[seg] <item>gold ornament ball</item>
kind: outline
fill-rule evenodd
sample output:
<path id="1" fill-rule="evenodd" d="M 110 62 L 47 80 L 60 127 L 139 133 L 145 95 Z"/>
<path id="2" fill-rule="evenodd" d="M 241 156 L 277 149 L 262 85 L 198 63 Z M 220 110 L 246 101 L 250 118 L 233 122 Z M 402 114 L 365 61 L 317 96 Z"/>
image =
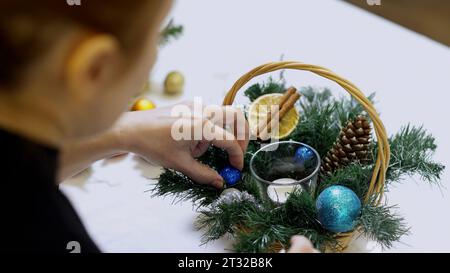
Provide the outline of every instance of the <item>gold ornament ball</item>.
<path id="1" fill-rule="evenodd" d="M 168 74 L 164 82 L 164 89 L 166 94 L 174 95 L 175 94 L 179 94 L 183 91 L 184 85 L 184 77 L 181 73 L 177 71 L 173 71 Z"/>
<path id="2" fill-rule="evenodd" d="M 150 110 L 156 108 L 156 106 L 151 100 L 143 98 L 141 98 L 136 101 L 132 107 L 132 111 L 137 111 Z"/>

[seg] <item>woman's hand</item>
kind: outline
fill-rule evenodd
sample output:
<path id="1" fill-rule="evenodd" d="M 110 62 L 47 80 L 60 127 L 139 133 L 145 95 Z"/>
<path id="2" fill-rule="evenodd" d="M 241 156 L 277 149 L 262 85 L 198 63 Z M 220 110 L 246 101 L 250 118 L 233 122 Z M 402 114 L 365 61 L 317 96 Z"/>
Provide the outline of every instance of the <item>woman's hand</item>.
<path id="1" fill-rule="evenodd" d="M 223 188 L 223 179 L 216 171 L 198 162 L 195 158 L 203 154 L 211 144 L 226 150 L 229 156 L 230 164 L 239 169 L 243 168 L 243 156 L 248 144 L 248 125 L 242 112 L 230 107 L 207 107 L 207 114 L 212 112 L 222 114 L 211 118 L 202 114 L 183 114 L 177 117 L 170 114 L 174 106 L 145 111 L 126 112 L 119 120 L 112 129 L 100 135 L 85 140 L 67 144 L 61 151 L 59 177 L 61 181 L 81 171 L 97 160 L 125 152 L 132 152 L 160 165 L 165 167 L 174 169 L 184 173 L 198 183 L 211 185 L 218 188 Z M 185 125 L 184 130 L 198 133 L 195 139 L 187 139 L 175 140 L 172 129 L 175 123 Z M 175 105 L 193 113 L 193 103 L 183 103 Z M 225 124 L 234 128 L 234 132 L 230 133 L 223 128 Z"/>
<path id="2" fill-rule="evenodd" d="M 242 111 L 229 107 L 217 107 L 208 109 L 220 113 L 222 117 L 230 117 L 226 121 L 231 128 L 243 127 L 233 133 L 226 131 L 223 127 L 224 118 L 217 119 L 217 117 L 210 119 L 203 115 L 181 115 L 175 118 L 171 113 L 174 107 L 167 107 L 146 111 L 129 112 L 124 114 L 113 129 L 118 136 L 122 150 L 138 154 L 149 161 L 180 171 L 199 183 L 211 185 L 218 188 L 223 188 L 223 179 L 216 171 L 194 159 L 203 154 L 211 144 L 224 149 L 229 155 L 230 164 L 239 169 L 243 168 L 243 159 L 248 143 L 248 126 Z M 175 123 L 184 125 L 184 129 L 194 136 L 196 131 L 202 133 L 195 140 L 191 138 L 175 140 L 173 127 Z M 182 107 L 190 109 L 193 114 L 193 103 L 183 103 Z M 206 135 L 205 128 L 210 134 Z"/>
<path id="3" fill-rule="evenodd" d="M 201 114 L 193 114 L 193 103 L 183 103 L 170 107 L 165 107 L 147 111 L 128 112 L 123 115 L 112 129 L 100 135 L 85 140 L 67 144 L 62 150 L 59 174 L 60 181 L 86 168 L 95 161 L 106 157 L 125 152 L 132 152 L 160 165 L 165 167 L 174 169 L 184 173 L 198 183 L 211 185 L 218 188 L 223 188 L 223 179 L 217 172 L 194 159 L 203 154 L 211 144 L 226 150 L 229 156 L 230 164 L 239 169 L 244 166 L 244 154 L 248 144 L 248 125 L 242 112 L 231 107 L 206 107 L 205 111 L 206 115 Z M 175 123 L 184 125 L 185 132 L 197 132 L 196 139 L 192 138 L 176 140 L 173 134 L 173 127 Z M 180 107 L 188 112 L 177 117 L 171 114 L 173 107 Z M 225 124 L 234 128 L 234 132 L 230 133 L 223 128 Z M 208 117 L 213 112 L 214 116 Z"/>

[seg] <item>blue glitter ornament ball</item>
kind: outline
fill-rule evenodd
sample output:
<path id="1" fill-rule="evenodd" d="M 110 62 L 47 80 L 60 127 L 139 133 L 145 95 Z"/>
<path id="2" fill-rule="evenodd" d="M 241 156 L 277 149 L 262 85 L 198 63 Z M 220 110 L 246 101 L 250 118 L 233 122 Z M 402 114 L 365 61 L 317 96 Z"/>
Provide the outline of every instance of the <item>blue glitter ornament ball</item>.
<path id="1" fill-rule="evenodd" d="M 236 184 L 241 178 L 241 171 L 231 166 L 226 166 L 226 167 L 222 169 L 219 173 L 223 178 L 226 183 L 227 186 L 232 186 Z"/>
<path id="2" fill-rule="evenodd" d="M 310 148 L 306 146 L 302 146 L 298 148 L 295 153 L 295 158 L 297 162 L 304 163 L 310 161 L 316 156 L 313 150 Z"/>
<path id="3" fill-rule="evenodd" d="M 361 202 L 357 195 L 350 189 L 346 187 L 337 185 L 338 186 L 330 186 L 321 192 L 316 201 L 316 206 L 319 220 L 324 228 L 332 232 L 345 232 L 353 230 L 355 227 L 357 218 L 360 216 L 361 210 Z"/>

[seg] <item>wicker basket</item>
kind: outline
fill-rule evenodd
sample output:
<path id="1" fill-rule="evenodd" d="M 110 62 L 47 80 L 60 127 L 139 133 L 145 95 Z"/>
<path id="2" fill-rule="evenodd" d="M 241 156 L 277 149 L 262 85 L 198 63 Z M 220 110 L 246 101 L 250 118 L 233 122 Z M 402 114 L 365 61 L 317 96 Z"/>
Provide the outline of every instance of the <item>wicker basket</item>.
<path id="1" fill-rule="evenodd" d="M 386 170 L 388 166 L 390 157 L 390 150 L 387 136 L 385 128 L 377 112 L 372 104 L 365 96 L 355 85 L 331 71 L 323 67 L 292 61 L 283 61 L 281 62 L 274 62 L 261 65 L 248 72 L 238 79 L 226 95 L 223 101 L 223 105 L 231 105 L 233 102 L 238 91 L 248 82 L 255 77 L 267 73 L 283 69 L 288 69 L 308 71 L 316 74 L 333 81 L 340 85 L 362 105 L 372 120 L 377 142 L 378 149 L 374 168 L 368 191 L 365 198 L 364 202 L 367 202 L 370 197 L 377 193 L 377 198 L 376 202 L 379 204 L 382 198 L 384 187 Z M 335 234 L 340 244 L 339 250 L 343 250 L 347 247 L 358 228 L 352 232 Z M 281 250 L 281 244 L 276 244 L 278 245 L 270 248 L 274 251 Z"/>

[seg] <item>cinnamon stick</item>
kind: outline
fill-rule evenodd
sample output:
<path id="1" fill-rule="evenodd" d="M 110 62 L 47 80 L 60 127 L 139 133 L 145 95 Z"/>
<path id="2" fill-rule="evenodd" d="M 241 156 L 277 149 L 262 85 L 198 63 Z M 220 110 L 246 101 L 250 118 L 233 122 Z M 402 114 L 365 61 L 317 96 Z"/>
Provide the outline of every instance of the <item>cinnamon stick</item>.
<path id="1" fill-rule="evenodd" d="M 296 94 L 297 89 L 294 87 L 289 87 L 283 95 L 279 103 L 279 109 L 281 109 L 285 103 L 286 103 L 290 96 L 292 96 L 295 92 Z"/>
<path id="2" fill-rule="evenodd" d="M 266 118 L 261 120 L 258 125 L 258 133 L 263 131 L 268 124 L 272 122 L 271 121 L 272 117 L 276 115 L 292 95 L 297 91 L 295 87 L 289 87 L 285 92 L 281 98 L 279 103 L 278 104 L 279 106 L 277 110 L 272 113 L 270 107 L 266 117 Z"/>
<path id="3" fill-rule="evenodd" d="M 299 93 L 296 92 L 290 97 L 289 98 L 284 105 L 280 110 L 279 117 L 279 119 L 282 119 L 287 112 L 294 107 L 294 106 L 297 101 L 301 96 Z"/>

